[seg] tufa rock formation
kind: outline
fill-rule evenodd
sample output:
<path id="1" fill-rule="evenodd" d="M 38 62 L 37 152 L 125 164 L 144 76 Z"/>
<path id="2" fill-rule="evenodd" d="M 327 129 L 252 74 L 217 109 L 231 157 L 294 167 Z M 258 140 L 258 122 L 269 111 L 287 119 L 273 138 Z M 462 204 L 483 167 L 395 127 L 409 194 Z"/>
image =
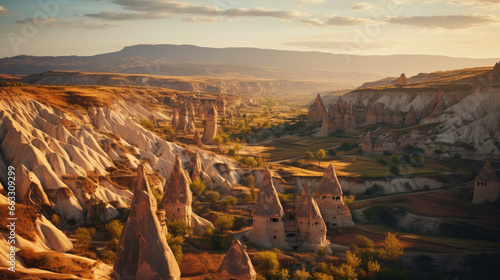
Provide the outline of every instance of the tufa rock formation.
<path id="1" fill-rule="evenodd" d="M 219 94 L 216 100 L 215 104 L 218 114 L 222 117 L 226 116 L 226 102 L 223 98 L 221 94 Z"/>
<path id="2" fill-rule="evenodd" d="M 256 280 L 257 274 L 251 261 L 251 260 L 246 251 L 247 246 L 241 244 L 236 238 L 232 243 L 221 265 L 217 271 L 216 278 L 219 280 L 230 280 L 234 279 L 243 280 Z"/>
<path id="3" fill-rule="evenodd" d="M 191 175 L 191 179 L 193 182 L 196 178 L 200 178 L 203 181 L 211 181 L 211 179 L 209 175 L 203 171 L 201 159 L 199 155 L 199 153 L 197 153 L 194 159 L 193 168 L 193 170 Z"/>
<path id="4" fill-rule="evenodd" d="M 372 144 L 370 132 L 367 132 L 363 137 L 362 135 L 360 142 L 363 153 L 371 153 L 373 148 L 373 144 Z"/>
<path id="5" fill-rule="evenodd" d="M 299 230 L 299 235 L 303 241 L 304 240 L 307 245 L 304 247 L 314 247 L 327 245 L 327 241 L 326 236 L 327 228 L 322 216 L 319 208 L 313 196 L 309 183 L 307 183 L 304 187 L 298 203 L 296 206 L 295 216 L 297 226 Z"/>
<path id="6" fill-rule="evenodd" d="M 187 122 L 189 118 L 188 112 L 186 104 L 184 104 L 181 109 L 178 116 L 178 123 L 177 130 L 181 131 L 185 131 L 186 129 Z"/>
<path id="7" fill-rule="evenodd" d="M 491 162 L 486 162 L 474 181 L 474 193 L 472 203 L 477 204 L 496 201 L 498 199 L 500 192 L 500 180 L 499 174 L 500 172 L 496 172 L 490 163 Z"/>
<path id="8" fill-rule="evenodd" d="M 112 279 L 142 279 L 147 280 L 151 279 L 180 280 L 180 270 L 172 252 L 166 241 L 166 227 L 161 226 L 156 214 L 156 201 L 153 196 L 150 189 L 143 166 L 141 164 L 138 169 L 138 175 L 135 184 L 134 196 L 132 201 L 130 214 L 124 226 L 117 248 L 117 257 L 114 264 L 112 274 Z"/>
<path id="9" fill-rule="evenodd" d="M 319 185 L 314 194 L 322 216 L 326 224 L 327 228 L 338 228 L 354 226 L 349 209 L 348 209 L 343 200 L 342 194 L 343 193 L 334 169 L 331 163 L 326 170 L 321 180 Z"/>
<path id="10" fill-rule="evenodd" d="M 397 80 L 395 85 L 401 86 L 408 85 L 409 85 L 409 81 L 407 77 L 406 77 L 404 73 L 403 72 Z"/>
<path id="11" fill-rule="evenodd" d="M 214 138 L 215 138 L 217 131 L 217 121 L 218 113 L 213 104 L 209 104 L 207 108 L 205 120 L 206 121 L 204 131 L 202 138 L 202 142 L 206 144 L 215 144 Z"/>
<path id="12" fill-rule="evenodd" d="M 411 106 L 410 109 L 409 109 L 405 119 L 404 125 L 407 126 L 413 125 L 417 124 L 417 120 L 415 111 L 414 110 L 413 106 Z"/>
<path id="13" fill-rule="evenodd" d="M 306 126 L 313 126 L 318 124 L 322 122 L 324 117 L 326 114 L 326 110 L 322 100 L 321 96 L 318 94 L 316 98 L 312 104 L 309 108 L 308 113 L 308 118 Z"/>
<path id="14" fill-rule="evenodd" d="M 460 89 L 458 89 L 452 99 L 448 101 L 447 108 L 448 108 L 456 104 L 457 104 L 462 101 L 462 98 Z"/>
<path id="15" fill-rule="evenodd" d="M 273 183 L 270 171 L 266 168 L 263 174 L 263 180 L 252 212 L 253 222 L 253 227 L 250 233 L 250 242 L 258 246 L 266 248 L 273 248 L 288 249 L 289 246 L 285 239 L 284 219 L 283 221 L 284 212 Z"/>
<path id="16" fill-rule="evenodd" d="M 166 214 L 166 218 L 169 220 L 181 220 L 185 221 L 186 225 L 193 228 L 193 233 L 197 235 L 202 235 L 206 227 L 214 228 L 214 226 L 208 221 L 193 213 L 192 208 L 192 193 L 189 185 L 191 181 L 182 167 L 182 164 L 177 154 L 174 162 L 174 166 L 166 183 L 162 204 Z"/>

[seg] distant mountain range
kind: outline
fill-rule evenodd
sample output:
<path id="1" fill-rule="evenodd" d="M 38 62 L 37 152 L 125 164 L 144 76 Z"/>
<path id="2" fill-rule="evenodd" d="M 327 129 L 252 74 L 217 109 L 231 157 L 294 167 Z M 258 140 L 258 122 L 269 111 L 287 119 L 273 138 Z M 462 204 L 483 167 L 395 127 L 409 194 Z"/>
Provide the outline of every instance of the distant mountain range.
<path id="1" fill-rule="evenodd" d="M 389 76 L 398 76 L 403 72 L 409 75 L 440 70 L 447 70 L 481 66 L 492 66 L 499 58 L 484 59 L 458 58 L 442 56 L 418 55 L 365 56 L 336 54 L 317 52 L 290 51 L 250 48 L 211 48 L 188 45 L 135 45 L 123 49 L 117 52 L 108 53 L 91 56 L 30 56 L 24 55 L 0 59 L 0 74 L 27 75 L 52 70 L 141 74 L 168 76 L 202 76 L 227 78 L 294 80 L 332 83 L 332 89 L 339 88 L 350 88 L 359 86 L 365 82 L 375 80 Z"/>

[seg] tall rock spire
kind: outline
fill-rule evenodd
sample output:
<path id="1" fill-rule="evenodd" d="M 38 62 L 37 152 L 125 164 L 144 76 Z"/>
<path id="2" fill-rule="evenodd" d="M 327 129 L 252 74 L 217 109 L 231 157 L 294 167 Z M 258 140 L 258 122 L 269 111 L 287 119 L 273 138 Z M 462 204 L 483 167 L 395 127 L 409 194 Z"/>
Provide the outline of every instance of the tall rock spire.
<path id="1" fill-rule="evenodd" d="M 165 193 L 162 199 L 162 204 L 166 204 L 168 203 L 175 204 L 179 203 L 186 204 L 191 204 L 192 200 L 192 193 L 189 186 L 190 181 L 188 177 L 182 168 L 182 164 L 177 154 L 174 161 L 174 166 L 166 183 Z"/>
<path id="2" fill-rule="evenodd" d="M 323 118 L 326 114 L 326 109 L 322 101 L 321 95 L 317 94 L 316 98 L 310 107 L 309 106 L 308 115 L 307 126 L 312 126 L 321 123 L 323 120 Z"/>
<path id="3" fill-rule="evenodd" d="M 124 226 L 117 248 L 117 257 L 113 267 L 112 279 L 140 279 L 151 280 L 155 279 L 174 280 L 180 280 L 180 270 L 172 251 L 166 241 L 166 232 L 165 228 L 161 226 L 156 214 L 156 201 L 153 196 L 149 187 L 144 169 L 141 164 L 138 169 L 138 175 L 135 184 L 134 196 L 131 205 L 131 210 L 128 219 Z"/>

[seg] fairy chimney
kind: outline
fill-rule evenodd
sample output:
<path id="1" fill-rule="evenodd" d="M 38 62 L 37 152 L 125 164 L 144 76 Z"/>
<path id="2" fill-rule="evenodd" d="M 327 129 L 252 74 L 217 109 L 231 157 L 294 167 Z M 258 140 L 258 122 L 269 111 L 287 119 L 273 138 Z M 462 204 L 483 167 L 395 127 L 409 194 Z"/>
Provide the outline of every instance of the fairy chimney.
<path id="1" fill-rule="evenodd" d="M 295 216 L 297 226 L 299 230 L 299 236 L 306 242 L 318 246 L 325 246 L 327 243 L 326 235 L 327 229 L 326 225 L 321 215 L 318 205 L 314 199 L 309 183 L 307 183 L 304 187 L 298 203 L 296 206 Z"/>
<path id="2" fill-rule="evenodd" d="M 215 103 L 218 114 L 222 117 L 224 117 L 226 114 L 226 102 L 220 93 L 217 98 Z"/>
<path id="3" fill-rule="evenodd" d="M 411 106 L 406 116 L 404 124 L 406 126 L 414 125 L 417 124 L 416 114 L 414 110 L 413 106 Z"/>
<path id="4" fill-rule="evenodd" d="M 313 126 L 318 124 L 322 122 L 323 118 L 326 114 L 326 110 L 324 104 L 323 104 L 321 96 L 318 94 L 316 98 L 312 104 L 309 108 L 308 113 L 308 118 L 306 126 Z"/>
<path id="5" fill-rule="evenodd" d="M 155 279 L 176 280 L 180 279 L 180 270 L 172 251 L 167 243 L 166 237 L 167 233 L 166 228 L 161 226 L 156 214 L 156 201 L 150 190 L 144 169 L 141 164 L 138 169 L 138 174 L 135 184 L 134 196 L 132 200 L 130 213 L 124 227 L 118 243 L 116 258 L 111 277 L 116 280 L 127 279 L 142 279 L 151 280 Z"/>
<path id="6" fill-rule="evenodd" d="M 209 104 L 207 109 L 206 116 L 206 120 L 204 132 L 202 138 L 202 142 L 206 144 L 215 144 L 214 140 L 217 132 L 217 122 L 218 112 L 215 108 L 213 104 Z"/>
<path id="7" fill-rule="evenodd" d="M 398 79 L 397 78 L 396 85 L 400 86 L 409 85 L 409 81 L 407 77 L 406 77 L 404 73 L 402 73 Z"/>
<path id="8" fill-rule="evenodd" d="M 327 228 L 338 228 L 354 226 L 350 212 L 343 200 L 343 193 L 334 169 L 331 163 L 326 170 L 321 180 L 319 185 L 314 194 L 322 216 Z"/>
<path id="9" fill-rule="evenodd" d="M 462 99 L 461 93 L 460 89 L 458 89 L 452 99 L 448 102 L 447 107 L 448 108 L 454 105 L 459 103 Z"/>
<path id="10" fill-rule="evenodd" d="M 499 174 L 500 172 L 496 172 L 490 163 L 491 162 L 486 162 L 474 181 L 474 191 L 472 203 L 477 204 L 496 201 L 498 199 L 500 192 L 500 183 Z"/>
<path id="11" fill-rule="evenodd" d="M 189 118 L 189 116 L 187 108 L 185 104 L 184 104 L 181 109 L 178 116 L 178 123 L 177 130 L 184 131 L 186 128 L 187 122 Z"/>
<path id="12" fill-rule="evenodd" d="M 225 256 L 223 261 L 216 274 L 216 278 L 219 280 L 232 280 L 236 279 L 241 280 L 256 280 L 257 274 L 251 261 L 251 260 L 246 251 L 247 246 L 243 245 L 236 239 L 234 239 L 230 248 Z"/>
<path id="13" fill-rule="evenodd" d="M 163 208 L 166 213 L 166 218 L 169 220 L 181 220 L 185 221 L 186 225 L 193 228 L 193 233 L 198 235 L 203 233 L 204 227 L 208 226 L 214 228 L 212 224 L 206 220 L 196 215 L 192 210 L 192 193 L 189 185 L 191 181 L 182 167 L 182 164 L 177 154 L 174 161 L 174 166 L 166 183 L 164 194 L 162 201 Z"/>
<path id="14" fill-rule="evenodd" d="M 369 130 L 363 137 L 362 135 L 360 142 L 363 153 L 371 153 L 373 148 L 373 145 L 370 137 L 371 137 Z"/>
<path id="15" fill-rule="evenodd" d="M 266 248 L 275 248 L 288 249 L 289 246 L 285 239 L 284 219 L 283 221 L 284 212 L 281 204 L 279 200 L 278 195 L 273 183 L 270 171 L 266 168 L 263 174 L 263 180 L 252 212 L 253 222 L 253 227 L 251 231 L 250 242 L 258 246 Z"/>

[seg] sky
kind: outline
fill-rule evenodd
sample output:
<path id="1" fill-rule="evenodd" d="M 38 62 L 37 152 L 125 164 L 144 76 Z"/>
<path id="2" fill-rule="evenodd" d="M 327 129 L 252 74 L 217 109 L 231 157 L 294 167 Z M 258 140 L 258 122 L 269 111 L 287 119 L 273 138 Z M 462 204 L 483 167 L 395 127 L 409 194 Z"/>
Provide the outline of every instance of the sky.
<path id="1" fill-rule="evenodd" d="M 407 54 L 423 54 L 478 58 L 500 58 L 500 0 L 384 0 L 380 1 L 364 0 L 359 1 L 327 0 L 196 0 L 188 1 L 166 0 L 0 0 L 0 57 L 9 57 L 23 54 L 56 56 L 65 55 L 90 55 L 118 51 L 127 46 L 142 44 L 189 44 L 207 47 L 251 47 L 273 49 L 326 52 L 343 54 L 374 55 Z"/>

